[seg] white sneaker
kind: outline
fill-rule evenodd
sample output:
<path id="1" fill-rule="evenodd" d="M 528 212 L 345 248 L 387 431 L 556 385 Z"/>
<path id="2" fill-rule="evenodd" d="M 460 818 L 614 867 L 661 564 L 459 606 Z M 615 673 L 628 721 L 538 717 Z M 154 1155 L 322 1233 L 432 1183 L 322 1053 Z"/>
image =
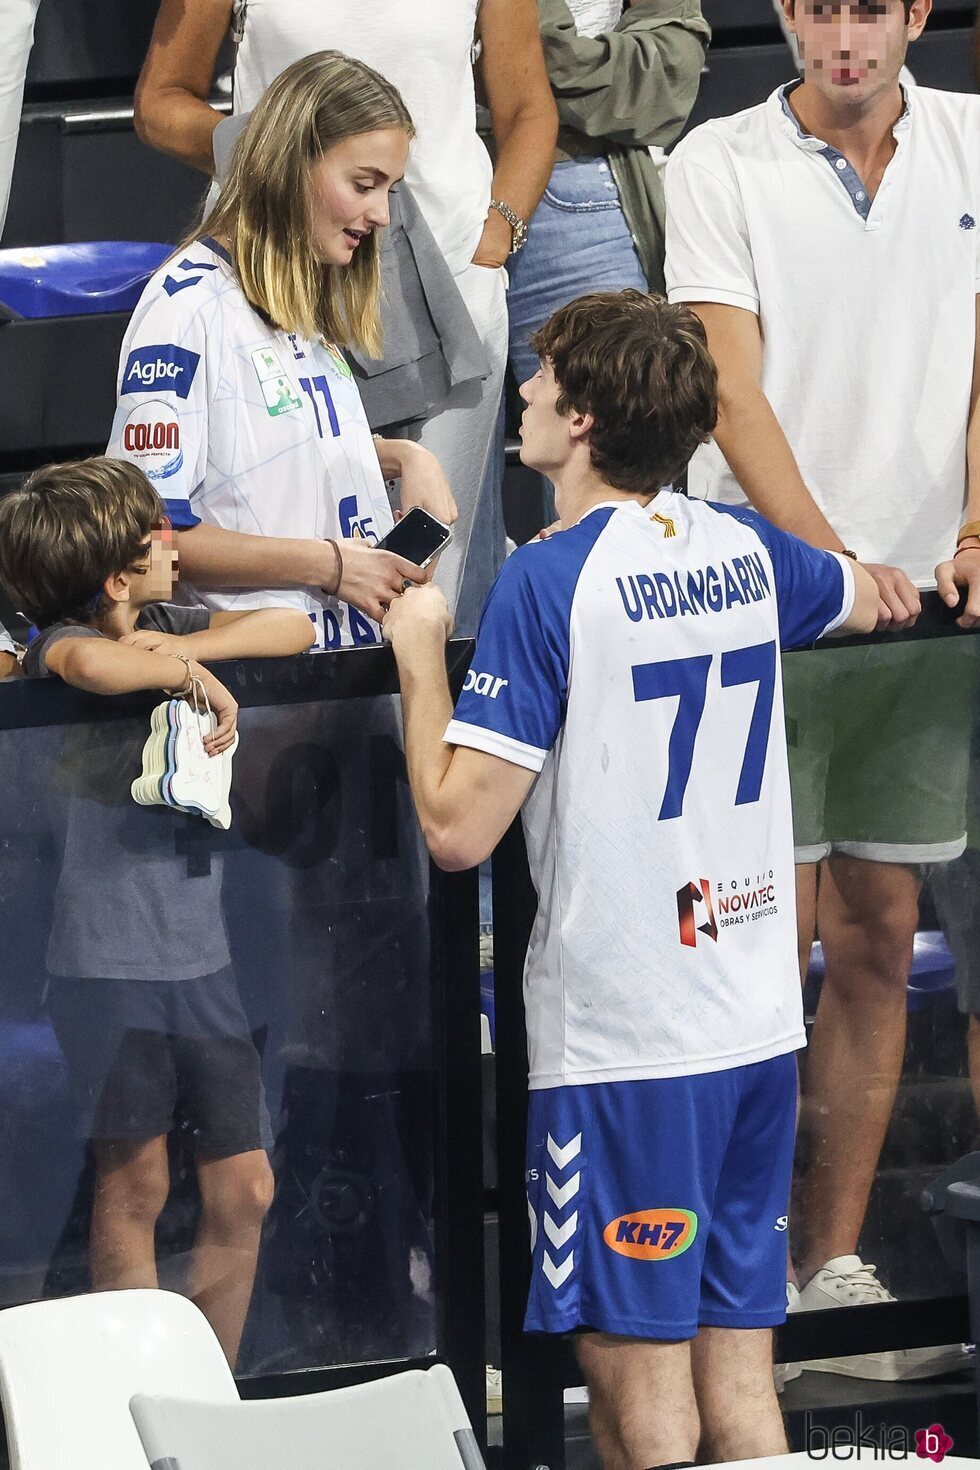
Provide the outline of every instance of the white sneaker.
<path id="1" fill-rule="evenodd" d="M 783 1392 L 786 1383 L 800 1377 L 803 1371 L 803 1365 L 796 1362 L 788 1363 L 774 1363 L 773 1368 L 774 1383 L 777 1394 Z M 787 1314 L 799 1310 L 800 1292 L 794 1283 L 787 1281 L 786 1286 L 786 1304 Z"/>
<path id="2" fill-rule="evenodd" d="M 844 1357 L 807 1361 L 802 1366 L 808 1370 L 885 1381 L 900 1381 L 932 1377 L 968 1366 L 969 1356 L 961 1344 L 911 1349 L 899 1349 Z M 799 1295 L 797 1310 L 807 1311 L 891 1301 L 896 1300 L 877 1278 L 875 1265 L 863 1263 L 857 1255 L 846 1255 L 829 1260 L 815 1275 Z"/>

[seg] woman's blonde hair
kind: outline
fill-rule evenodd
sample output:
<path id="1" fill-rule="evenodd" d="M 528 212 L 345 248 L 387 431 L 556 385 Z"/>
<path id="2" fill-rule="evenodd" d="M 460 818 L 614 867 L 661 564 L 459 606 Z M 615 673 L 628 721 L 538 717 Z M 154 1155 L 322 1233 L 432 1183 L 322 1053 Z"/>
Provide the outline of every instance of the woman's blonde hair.
<path id="1" fill-rule="evenodd" d="M 210 234 L 229 243 L 239 284 L 251 306 L 278 328 L 308 338 L 355 346 L 376 357 L 381 355 L 379 239 L 376 230 L 362 240 L 348 267 L 326 265 L 315 253 L 311 232 L 310 170 L 336 142 L 384 128 L 401 128 L 410 139 L 415 134 L 411 118 L 398 90 L 372 68 L 337 51 L 321 51 L 293 63 L 275 79 L 259 101 L 234 148 L 229 172 L 217 202 L 187 243 Z"/>

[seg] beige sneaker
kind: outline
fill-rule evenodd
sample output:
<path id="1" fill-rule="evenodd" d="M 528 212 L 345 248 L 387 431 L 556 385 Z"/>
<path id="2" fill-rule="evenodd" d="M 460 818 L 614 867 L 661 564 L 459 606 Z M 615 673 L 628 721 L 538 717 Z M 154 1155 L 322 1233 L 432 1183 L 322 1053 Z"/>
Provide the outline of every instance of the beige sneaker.
<path id="1" fill-rule="evenodd" d="M 790 1363 L 774 1363 L 773 1368 L 774 1383 L 777 1394 L 782 1393 L 787 1382 L 794 1380 L 802 1374 L 803 1368 L 800 1363 L 792 1362 Z M 787 1281 L 786 1286 L 786 1308 L 788 1314 L 799 1309 L 800 1297 L 800 1292 L 794 1283 Z"/>
<path id="2" fill-rule="evenodd" d="M 806 1370 L 884 1381 L 900 1381 L 927 1378 L 955 1371 L 968 1365 L 971 1361 L 962 1344 L 911 1349 L 899 1349 L 842 1357 L 808 1361 L 802 1365 Z M 797 1310 L 808 1311 L 896 1300 L 877 1278 L 875 1265 L 863 1263 L 857 1255 L 846 1255 L 829 1260 L 815 1275 L 799 1295 Z"/>

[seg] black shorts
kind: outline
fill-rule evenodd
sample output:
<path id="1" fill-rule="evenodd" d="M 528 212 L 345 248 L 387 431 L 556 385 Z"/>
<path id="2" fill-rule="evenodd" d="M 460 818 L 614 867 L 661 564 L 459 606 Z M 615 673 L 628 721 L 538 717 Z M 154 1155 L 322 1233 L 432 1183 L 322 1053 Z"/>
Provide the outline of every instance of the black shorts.
<path id="1" fill-rule="evenodd" d="M 47 998 L 54 1030 L 66 1060 L 80 1110 L 79 1131 L 82 1137 L 98 1140 L 143 1140 L 168 1134 L 178 1120 L 187 1120 L 197 1150 L 220 1158 L 273 1145 L 257 1053 L 231 966 L 198 979 L 170 981 L 84 978 L 51 978 Z"/>

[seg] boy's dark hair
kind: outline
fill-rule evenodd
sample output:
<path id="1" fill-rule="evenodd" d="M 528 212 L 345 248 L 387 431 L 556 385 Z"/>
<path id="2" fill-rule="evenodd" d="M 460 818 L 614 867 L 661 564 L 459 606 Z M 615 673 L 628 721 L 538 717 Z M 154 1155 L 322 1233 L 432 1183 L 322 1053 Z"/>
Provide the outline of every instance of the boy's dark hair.
<path id="1" fill-rule="evenodd" d="M 67 619 L 88 623 L 97 615 L 102 586 L 109 576 L 135 568 L 146 555 L 145 542 L 151 531 L 163 523 L 163 505 L 144 473 L 132 464 L 101 457 L 47 466 L 32 473 L 20 489 L 0 500 L 0 579 L 18 610 L 39 628 Z"/>
<path id="2" fill-rule="evenodd" d="M 686 305 L 670 305 L 664 297 L 629 289 L 582 296 L 557 311 L 531 339 L 532 349 L 551 363 L 560 391 L 556 409 L 563 415 L 571 409 L 594 416 L 588 439 L 594 468 L 610 486 L 625 492 L 651 493 L 678 477 L 697 447 L 709 438 L 717 421 L 717 374 L 701 321 Z"/>

